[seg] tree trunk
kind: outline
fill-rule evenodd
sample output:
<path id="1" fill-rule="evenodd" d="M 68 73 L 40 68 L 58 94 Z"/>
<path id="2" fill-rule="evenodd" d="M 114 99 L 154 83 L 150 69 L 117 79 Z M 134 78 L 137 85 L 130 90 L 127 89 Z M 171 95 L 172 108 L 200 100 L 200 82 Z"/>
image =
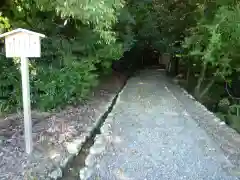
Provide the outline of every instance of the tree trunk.
<path id="1" fill-rule="evenodd" d="M 197 86 L 195 88 L 194 94 L 197 99 L 200 98 L 200 92 L 201 86 L 204 80 L 206 71 L 207 69 L 207 64 L 203 64 L 203 65 L 200 75 L 198 79 Z"/>
<path id="2" fill-rule="evenodd" d="M 189 83 L 189 79 L 191 71 L 190 68 L 191 70 L 191 64 L 189 59 L 188 58 L 187 72 L 186 77 L 186 82 L 188 87 Z"/>
<path id="3" fill-rule="evenodd" d="M 199 96 L 199 99 L 202 99 L 209 91 L 213 85 L 215 81 L 215 79 L 211 80 L 202 92 Z"/>

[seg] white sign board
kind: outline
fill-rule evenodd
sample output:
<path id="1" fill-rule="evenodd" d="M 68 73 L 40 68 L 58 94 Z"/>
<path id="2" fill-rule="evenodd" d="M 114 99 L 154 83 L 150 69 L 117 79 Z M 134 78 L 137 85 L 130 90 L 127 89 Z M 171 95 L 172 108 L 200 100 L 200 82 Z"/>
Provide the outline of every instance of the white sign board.
<path id="1" fill-rule="evenodd" d="M 1 37 L 5 37 L 5 45 L 6 57 L 40 57 L 41 53 L 41 38 L 45 37 L 45 35 L 37 33 L 23 29 L 17 29 L 0 35 L 0 39 Z"/>
<path id="2" fill-rule="evenodd" d="M 32 126 L 31 113 L 30 94 L 29 75 L 28 58 L 26 57 L 40 57 L 41 53 L 41 47 L 40 38 L 46 37 L 45 36 L 45 35 L 37 33 L 27 30 L 19 28 L 19 29 L 14 30 L 0 35 L 0 38 L 5 38 L 5 45 L 6 57 L 20 57 L 21 59 L 21 65 L 22 87 L 23 100 L 24 116 L 24 121 L 25 143 L 26 151 L 27 153 L 31 153 L 33 148 L 32 137 Z"/>
<path id="3" fill-rule="evenodd" d="M 25 33 L 17 33 L 6 37 L 5 39 L 6 57 L 40 57 L 40 53 L 41 49 L 40 48 L 40 37 L 33 35 Z"/>

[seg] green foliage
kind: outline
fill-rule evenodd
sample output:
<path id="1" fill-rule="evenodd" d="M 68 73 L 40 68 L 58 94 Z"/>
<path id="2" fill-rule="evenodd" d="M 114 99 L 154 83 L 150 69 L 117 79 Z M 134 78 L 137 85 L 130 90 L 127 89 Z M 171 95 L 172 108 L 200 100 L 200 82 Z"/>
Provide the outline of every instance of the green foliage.
<path id="1" fill-rule="evenodd" d="M 188 34 L 185 39 L 182 45 L 185 50 L 186 54 L 191 61 L 191 63 L 197 64 L 198 69 L 201 69 L 197 84 L 195 90 L 195 96 L 200 99 L 207 94 L 214 82 L 218 81 L 224 81 L 228 79 L 233 72 L 239 69 L 239 65 L 238 60 L 239 55 L 238 51 L 240 43 L 239 38 L 240 33 L 239 28 L 238 22 L 240 19 L 240 6 L 234 1 L 229 0 L 228 3 L 219 1 L 217 2 L 200 2 L 195 12 L 197 18 L 195 21 L 197 22 L 192 27 L 187 30 Z M 202 86 L 206 80 L 209 82 L 205 87 Z"/>
<path id="2" fill-rule="evenodd" d="M 163 52 L 166 51 L 172 52 L 176 42 L 182 39 L 188 22 L 182 21 L 182 26 L 172 26 L 180 20 L 187 18 L 185 14 L 191 12 L 192 8 L 189 3 L 185 5 L 174 1 L 165 2 L 157 1 L 143 1 L 129 0 L 125 1 L 119 0 L 105 0 L 101 1 L 95 0 L 90 1 L 86 0 L 54 0 L 50 2 L 45 0 L 11 0 L 2 4 L 0 8 L 1 15 L 0 24 L 1 30 L 6 31 L 18 27 L 26 28 L 46 34 L 47 38 L 42 41 L 42 57 L 37 59 L 31 59 L 31 81 L 32 101 L 33 107 L 48 110 L 60 107 L 68 103 L 76 103 L 85 98 L 93 86 L 97 84 L 98 76 L 103 73 L 110 73 L 112 61 L 120 59 L 125 51 L 129 51 L 133 46 L 143 48 L 150 46 Z M 8 71 L 4 71 L 4 81 L 10 83 L 16 93 L 11 98 L 13 103 L 6 99 L 6 106 L 13 110 L 21 107 L 20 84 L 19 76 L 12 74 L 10 76 Z M 12 65 L 12 71 L 19 75 L 19 62 Z M 138 46 L 134 46 L 137 42 Z M 7 90 L 11 92 L 14 90 Z"/>
<path id="3" fill-rule="evenodd" d="M 187 75 L 194 78 L 195 96 L 200 100 L 209 94 L 215 82 L 220 83 L 231 78 L 232 72 L 239 70 L 239 53 L 240 43 L 239 39 L 240 35 L 240 4 L 234 0 L 209 1 L 201 0 L 182 1 L 178 0 L 163 1 L 135 0 L 105 0 L 101 1 L 95 0 L 54 0 L 50 3 L 46 0 L 8 0 L 0 5 L 0 31 L 3 32 L 19 27 L 30 29 L 46 34 L 47 38 L 42 41 L 42 57 L 37 59 L 31 59 L 31 81 L 32 103 L 35 108 L 46 110 L 58 108 L 68 104 L 75 104 L 87 97 L 88 93 L 98 82 L 98 78 L 101 74 L 110 72 L 112 62 L 121 58 L 124 52 L 128 51 L 135 46 L 138 51 L 149 47 L 162 53 L 170 53 L 181 57 L 181 63 L 184 67 Z M 0 83 L 2 96 L 0 108 L 0 112 L 7 112 L 21 108 L 21 84 L 19 70 L 19 61 L 1 57 Z"/>
<path id="4" fill-rule="evenodd" d="M 1 32 L 6 31 L 20 27 L 25 28 L 46 34 L 47 38 L 42 40 L 42 58 L 30 59 L 30 76 L 32 103 L 33 107 L 42 110 L 49 110 L 63 107 L 68 104 L 75 104 L 87 97 L 92 88 L 98 84 L 98 76 L 104 72 L 110 72 L 112 61 L 120 59 L 125 51 L 130 49 L 133 44 L 133 34 L 130 28 L 124 32 L 119 32 L 117 26 L 122 23 L 125 27 L 129 24 L 128 20 L 119 22 L 121 15 L 124 10 L 125 1 L 108 0 L 104 0 L 100 2 L 96 0 L 90 1 L 68 0 L 70 1 L 60 0 L 54 0 L 50 2 L 45 0 L 11 0 L 0 5 L 0 28 Z M 0 78 L 1 94 L 0 111 L 3 112 L 15 111 L 21 108 L 21 78 L 19 70 L 19 61 L 14 62 L 12 59 L 7 59 L 1 56 L 0 65 L 1 65 Z"/>
<path id="5" fill-rule="evenodd" d="M 61 105 L 63 106 L 67 104 L 72 104 L 81 100 L 86 96 L 91 88 L 96 85 L 97 81 L 97 75 L 93 73 L 89 67 L 87 62 L 82 63 L 75 63 L 71 66 L 69 66 L 59 69 L 61 70 L 57 69 L 49 68 L 46 72 L 46 68 L 38 69 L 38 75 L 35 77 L 34 86 L 36 88 L 35 93 L 36 102 L 40 108 L 47 109 L 51 109 L 57 107 Z"/>
<path id="6" fill-rule="evenodd" d="M 224 86 L 223 82 L 228 81 L 230 82 L 234 72 L 238 72 L 240 64 L 238 60 L 239 59 L 240 35 L 240 28 L 239 24 L 240 16 L 240 5 L 237 1 L 231 0 L 226 1 L 219 1 L 213 2 L 199 1 L 195 13 L 195 24 L 193 23 L 187 30 L 187 35 L 182 45 L 185 50 L 185 54 L 188 58 L 188 64 L 192 74 L 199 74 L 196 80 L 194 95 L 201 101 L 204 97 L 212 94 L 219 94 L 216 101 L 219 101 L 216 115 L 233 128 L 240 132 L 239 103 L 234 102 L 230 102 L 228 97 L 222 99 L 223 92 L 221 95 L 218 91 L 211 92 L 213 89 L 214 83 L 222 84 L 222 90 Z M 195 67 L 192 65 L 195 64 Z"/>
<path id="7" fill-rule="evenodd" d="M 2 54 L 0 57 L 0 93 L 1 91 L 0 98 L 0 112 L 8 112 L 12 110 L 12 107 L 17 106 L 15 107 L 20 107 L 21 101 L 22 103 L 21 96 L 21 89 L 20 91 L 21 86 L 20 82 L 21 82 L 20 78 L 21 78 L 20 72 L 16 70 L 16 68 L 18 65 L 14 63 L 14 61 L 6 59 Z"/>

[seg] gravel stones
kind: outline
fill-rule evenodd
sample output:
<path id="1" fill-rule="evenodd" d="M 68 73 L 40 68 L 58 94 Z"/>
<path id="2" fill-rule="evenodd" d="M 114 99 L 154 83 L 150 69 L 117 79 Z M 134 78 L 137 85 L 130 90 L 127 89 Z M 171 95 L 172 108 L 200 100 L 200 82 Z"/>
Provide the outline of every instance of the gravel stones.
<path id="1" fill-rule="evenodd" d="M 62 177 L 62 172 L 61 168 L 57 168 L 57 169 L 50 173 L 49 177 L 53 179 L 58 179 L 56 178 Z"/>
<path id="2" fill-rule="evenodd" d="M 80 176 L 82 179 L 101 179 L 105 180 L 122 179 L 146 179 L 150 180 L 161 179 L 167 179 L 172 180 L 179 179 L 188 180 L 209 179 L 236 180 L 237 178 L 231 176 L 222 167 L 223 165 L 228 168 L 232 166 L 222 152 L 220 148 L 210 137 L 204 130 L 200 128 L 192 117 L 192 115 L 173 92 L 173 87 L 169 86 L 168 81 L 160 72 L 154 73 L 150 70 L 130 79 L 120 95 L 118 100 L 111 113 L 113 116 L 107 118 L 101 129 L 101 134 L 95 138 L 95 142 L 91 149 L 86 161 L 86 166 L 84 170 L 80 170 Z M 145 110 L 149 110 L 145 102 L 149 102 L 153 107 L 150 112 Z M 188 106 L 195 106 L 194 101 Z M 105 147 L 101 142 L 105 142 Z M 100 164 L 98 169 L 96 164 Z M 138 90 L 141 85 L 141 91 Z"/>
<path id="3" fill-rule="evenodd" d="M 93 169 L 89 168 L 86 168 L 86 167 L 80 170 L 80 179 L 83 180 L 88 180 L 88 178 L 90 178 L 93 172 Z"/>

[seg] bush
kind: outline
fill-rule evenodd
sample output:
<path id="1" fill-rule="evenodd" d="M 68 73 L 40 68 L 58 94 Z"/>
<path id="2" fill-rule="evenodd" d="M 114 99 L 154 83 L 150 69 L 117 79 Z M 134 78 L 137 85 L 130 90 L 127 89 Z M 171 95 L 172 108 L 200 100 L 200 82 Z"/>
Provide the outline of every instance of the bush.
<path id="1" fill-rule="evenodd" d="M 98 78 L 100 74 L 110 72 L 112 60 L 113 61 L 121 58 L 125 50 L 130 49 L 132 40 L 131 36 L 124 36 L 115 29 L 117 22 L 124 4 L 120 1 L 103 1 L 100 3 L 96 0 L 86 3 L 82 1 L 59 1 L 55 0 L 50 3 L 47 1 L 28 0 L 24 1 L 11 1 L 10 3 L 5 1 L 0 5 L 0 29 L 2 32 L 10 30 L 17 27 L 21 27 L 46 34 L 48 37 L 42 40 L 42 58 L 31 58 L 29 62 L 30 68 L 31 98 L 32 107 L 43 110 L 49 110 L 63 107 L 68 104 L 75 104 L 87 97 L 91 89 L 98 84 Z M 21 76 L 19 70 L 19 60 L 6 59 L 2 56 L 0 62 L 1 67 L 0 76 L 0 84 L 2 96 L 0 104 L 0 111 L 5 112 L 16 111 L 22 107 L 21 83 Z"/>

